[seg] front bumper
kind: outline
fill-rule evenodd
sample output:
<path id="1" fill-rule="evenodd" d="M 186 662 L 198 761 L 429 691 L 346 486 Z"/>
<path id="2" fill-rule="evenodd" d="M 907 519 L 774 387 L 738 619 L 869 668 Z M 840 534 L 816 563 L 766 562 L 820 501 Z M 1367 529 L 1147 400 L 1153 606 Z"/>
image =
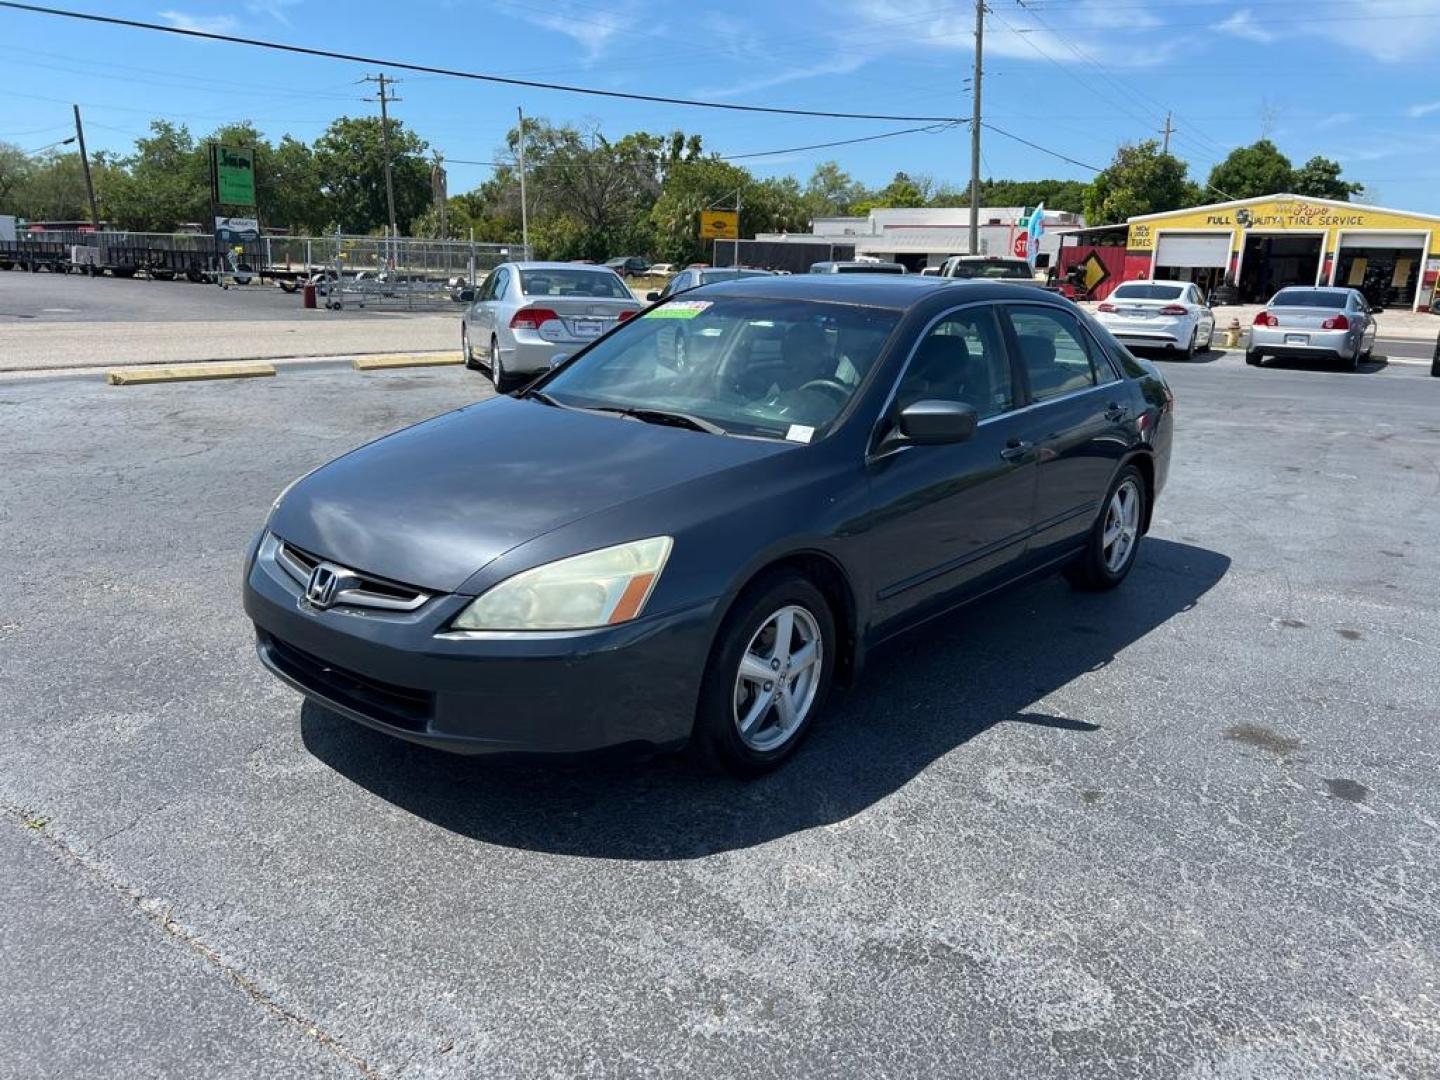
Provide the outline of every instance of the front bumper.
<path id="1" fill-rule="evenodd" d="M 451 634 L 442 632 L 471 596 L 435 596 L 416 612 L 400 614 L 337 608 L 321 611 L 305 603 L 295 582 L 263 557 L 251 557 L 244 589 L 244 609 L 256 628 L 258 657 L 271 672 L 311 699 L 358 722 L 412 742 L 458 753 L 578 754 L 618 746 L 674 747 L 688 740 L 714 628 L 715 601 L 598 630 L 564 633 Z"/>
<path id="2" fill-rule="evenodd" d="M 1251 332 L 1249 350 L 1271 356 L 1294 358 L 1336 358 L 1346 360 L 1353 358 L 1358 345 L 1349 331 L 1341 330 L 1330 331 L 1276 327 L 1254 327 Z M 1286 341 L 1286 338 L 1303 338 L 1304 342 Z"/>

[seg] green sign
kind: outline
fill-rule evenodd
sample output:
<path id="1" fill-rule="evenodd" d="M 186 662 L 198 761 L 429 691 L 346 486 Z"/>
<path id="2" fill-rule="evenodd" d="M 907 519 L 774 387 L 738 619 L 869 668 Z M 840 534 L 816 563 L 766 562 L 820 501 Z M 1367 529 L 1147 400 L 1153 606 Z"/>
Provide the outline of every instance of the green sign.
<path id="1" fill-rule="evenodd" d="M 217 200 L 221 205 L 244 206 L 256 206 L 254 160 L 254 148 L 217 145 L 215 149 L 215 167 Z"/>

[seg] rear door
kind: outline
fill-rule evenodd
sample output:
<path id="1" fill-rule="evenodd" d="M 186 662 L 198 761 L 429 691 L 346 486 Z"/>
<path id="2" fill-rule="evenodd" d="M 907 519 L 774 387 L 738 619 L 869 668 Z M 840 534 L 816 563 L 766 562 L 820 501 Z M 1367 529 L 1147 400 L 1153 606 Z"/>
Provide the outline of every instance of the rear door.
<path id="1" fill-rule="evenodd" d="M 1001 305 L 1008 341 L 1020 361 L 1028 401 L 1017 434 L 1023 448 L 1035 458 L 1037 468 L 1034 531 L 1026 557 L 1037 564 L 1054 558 L 1079 545 L 1094 522 L 1109 485 L 1132 440 L 1131 433 L 1139 413 L 1139 403 L 1132 385 L 1119 377 L 1104 352 L 1082 327 L 1073 313 L 1063 308 L 1038 304 L 1008 303 Z"/>
<path id="2" fill-rule="evenodd" d="M 993 304 L 981 303 L 954 308 L 934 320 L 920 338 L 894 388 L 874 440 L 868 462 L 873 512 L 868 517 L 878 636 L 949 605 L 1005 576 L 1023 555 L 1035 500 L 1035 457 L 1016 450 L 1018 384 Z M 981 418 L 974 436 L 964 443 L 928 446 L 902 444 L 886 447 L 884 440 L 903 406 L 918 400 L 959 400 L 974 407 Z"/>

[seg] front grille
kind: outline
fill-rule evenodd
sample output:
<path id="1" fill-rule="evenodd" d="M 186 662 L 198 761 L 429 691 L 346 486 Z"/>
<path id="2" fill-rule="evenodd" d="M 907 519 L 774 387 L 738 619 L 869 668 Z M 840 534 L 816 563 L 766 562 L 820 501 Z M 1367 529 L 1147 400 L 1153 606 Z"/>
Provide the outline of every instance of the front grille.
<path id="1" fill-rule="evenodd" d="M 340 607 L 354 607 L 402 612 L 410 612 L 419 608 L 431 598 L 431 594 L 418 589 L 361 572 L 328 564 L 344 574 L 344 585 L 336 594 L 331 606 Z M 277 538 L 274 562 L 304 590 L 317 566 L 325 561 L 316 556 Z"/>
<path id="2" fill-rule="evenodd" d="M 434 695 L 427 691 L 391 684 L 332 664 L 262 631 L 261 644 L 276 667 L 305 688 L 324 698 L 349 708 L 379 722 L 413 731 L 423 731 L 434 712 Z"/>

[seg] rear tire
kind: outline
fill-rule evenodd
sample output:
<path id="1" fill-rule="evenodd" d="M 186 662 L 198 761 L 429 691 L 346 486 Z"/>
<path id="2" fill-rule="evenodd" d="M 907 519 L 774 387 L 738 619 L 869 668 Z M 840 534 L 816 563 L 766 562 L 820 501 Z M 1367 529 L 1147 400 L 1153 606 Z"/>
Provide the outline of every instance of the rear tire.
<path id="1" fill-rule="evenodd" d="M 508 394 L 518 386 L 517 380 L 504 370 L 502 358 L 497 339 L 492 336 L 490 354 L 490 372 L 493 385 L 497 394 Z"/>
<path id="2" fill-rule="evenodd" d="M 794 572 L 781 571 L 758 578 L 739 595 L 720 628 L 702 683 L 690 747 L 692 754 L 708 768 L 740 777 L 755 777 L 775 769 L 795 752 L 826 703 L 838 657 L 835 619 L 823 594 L 808 578 Z M 788 640 L 780 638 L 781 628 L 787 628 Z"/>
<path id="3" fill-rule="evenodd" d="M 1123 467 L 1112 483 L 1083 552 L 1063 573 L 1074 588 L 1084 591 L 1103 591 L 1115 588 L 1128 576 L 1137 556 L 1147 511 L 1148 490 L 1144 477 L 1134 464 Z"/>
<path id="4" fill-rule="evenodd" d="M 1245 357 L 1246 364 L 1252 366 L 1263 366 L 1263 355 L 1257 351 L 1251 350 L 1247 350 Z"/>
<path id="5" fill-rule="evenodd" d="M 468 328 L 462 320 L 462 356 L 465 368 L 471 370 L 475 370 L 477 366 L 473 353 L 468 334 Z"/>
<path id="6" fill-rule="evenodd" d="M 1198 324 L 1193 331 L 1188 344 L 1184 352 L 1184 360 L 1187 362 L 1193 361 L 1197 355 L 1198 339 Z"/>

